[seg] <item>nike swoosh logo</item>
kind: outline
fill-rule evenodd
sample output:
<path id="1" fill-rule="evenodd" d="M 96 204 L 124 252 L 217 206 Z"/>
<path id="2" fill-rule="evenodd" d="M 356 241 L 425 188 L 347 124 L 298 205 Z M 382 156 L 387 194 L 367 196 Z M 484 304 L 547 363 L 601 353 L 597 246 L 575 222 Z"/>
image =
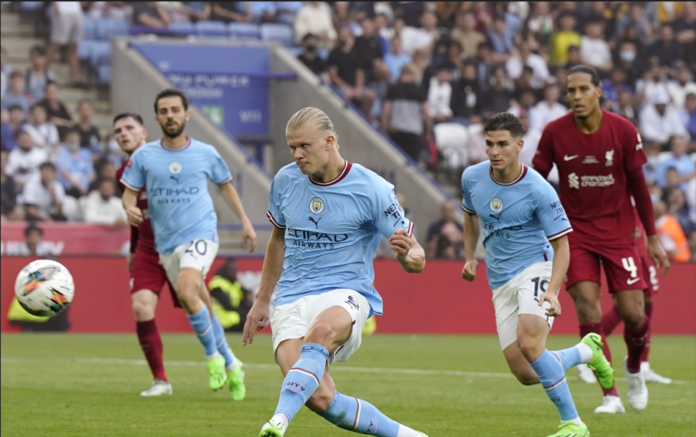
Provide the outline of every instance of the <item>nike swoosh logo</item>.
<path id="1" fill-rule="evenodd" d="M 639 281 L 641 279 L 639 278 L 633 278 L 635 279 L 631 279 L 627 280 L 627 284 L 631 285 Z"/>
<path id="2" fill-rule="evenodd" d="M 578 157 L 580 155 L 576 155 L 570 156 L 565 155 L 564 158 L 565 161 L 569 161 L 574 159 Z"/>

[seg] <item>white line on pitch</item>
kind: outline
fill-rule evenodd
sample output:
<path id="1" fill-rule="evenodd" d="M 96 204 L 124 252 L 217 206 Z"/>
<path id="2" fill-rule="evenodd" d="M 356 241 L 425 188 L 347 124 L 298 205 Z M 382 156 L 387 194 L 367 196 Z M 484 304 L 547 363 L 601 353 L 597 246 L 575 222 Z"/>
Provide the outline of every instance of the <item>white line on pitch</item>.
<path id="1" fill-rule="evenodd" d="M 512 378 L 513 374 L 507 373 L 481 372 L 446 370 L 413 369 L 395 368 L 361 367 L 337 365 L 330 368 L 332 372 L 336 371 L 342 372 L 400 374 L 431 376 L 449 376 L 483 378 Z M 4 357 L 0 359 L 1 364 L 22 363 L 41 363 L 48 362 L 82 364 L 101 364 L 146 365 L 147 361 L 140 359 L 91 358 L 54 358 L 46 359 L 11 357 Z M 203 361 L 165 361 L 165 366 L 184 367 L 201 367 L 207 364 Z M 276 364 L 258 364 L 244 363 L 245 367 L 250 369 L 273 370 L 279 370 Z M 673 384 L 694 384 L 696 381 L 673 380 Z M 568 380 L 577 380 L 576 376 L 567 376 Z M 617 377 L 616 381 L 625 381 L 625 378 Z"/>

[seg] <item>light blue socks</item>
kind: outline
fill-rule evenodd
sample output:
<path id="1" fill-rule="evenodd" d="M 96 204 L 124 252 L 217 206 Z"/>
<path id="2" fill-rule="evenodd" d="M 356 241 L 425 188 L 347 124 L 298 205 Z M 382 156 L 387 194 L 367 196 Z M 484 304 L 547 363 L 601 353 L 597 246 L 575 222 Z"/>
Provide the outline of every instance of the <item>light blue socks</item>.
<path id="1" fill-rule="evenodd" d="M 304 405 L 317 388 L 322 379 L 325 367 L 329 354 L 327 349 L 318 344 L 307 343 L 302 346 L 300 358 L 290 370 L 287 374 L 282 384 L 278 405 L 274 414 L 274 417 L 279 414 L 284 414 L 290 423 L 295 415 Z"/>
<path id="2" fill-rule="evenodd" d="M 400 424 L 386 416 L 371 404 L 365 401 L 343 395 L 336 391 L 334 399 L 326 411 L 320 415 L 325 419 L 341 428 L 359 433 L 373 435 L 381 437 L 397 437 Z"/>
<path id="3" fill-rule="evenodd" d="M 204 347 L 206 356 L 210 357 L 216 355 L 217 349 L 216 340 L 208 309 L 205 305 L 199 312 L 193 314 L 187 314 L 189 321 L 199 340 Z"/>
<path id="4" fill-rule="evenodd" d="M 224 329 L 221 324 L 217 316 L 218 315 L 213 314 L 212 325 L 215 338 L 217 351 L 225 358 L 225 366 L 228 368 L 233 368 L 235 358 L 226 340 Z"/>
<path id="5" fill-rule="evenodd" d="M 566 380 L 564 367 L 554 355 L 546 349 L 543 354 L 531 365 L 537 374 L 548 396 L 556 406 L 560 414 L 562 422 L 573 421 L 579 417 L 576 409 Z"/>

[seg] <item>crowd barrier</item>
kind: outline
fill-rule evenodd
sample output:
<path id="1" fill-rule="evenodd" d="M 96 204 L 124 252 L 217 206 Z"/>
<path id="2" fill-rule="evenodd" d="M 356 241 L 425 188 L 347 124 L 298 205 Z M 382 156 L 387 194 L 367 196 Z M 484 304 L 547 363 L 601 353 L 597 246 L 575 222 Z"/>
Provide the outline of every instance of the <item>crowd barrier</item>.
<path id="1" fill-rule="evenodd" d="M 377 318 L 377 333 L 409 333 L 486 334 L 495 333 L 495 321 L 491 293 L 486 281 L 485 266 L 481 263 L 476 281 L 471 284 L 461 279 L 462 261 L 446 261 L 430 260 L 422 274 L 408 274 L 403 272 L 399 264 L 390 260 L 376 260 L 375 265 L 376 278 L 375 286 L 384 299 L 384 315 Z M 76 286 L 75 298 L 68 311 L 69 332 L 135 332 L 135 323 L 131 311 L 128 285 L 129 279 L 125 259 L 121 257 L 67 257 L 58 258 L 73 274 Z M 660 277 L 660 291 L 654 298 L 655 303 L 652 324 L 654 334 L 696 335 L 696 264 L 674 264 L 667 278 Z M 7 315 L 12 300 L 16 273 L 34 258 L 24 257 L 1 257 L 1 293 L 0 298 L 1 316 L 0 331 L 5 332 L 20 332 L 20 327 L 10 325 Z M 169 293 L 163 293 L 157 312 L 157 323 L 162 332 L 190 332 L 191 328 L 182 310 L 174 308 Z M 555 322 L 553 332 L 574 334 L 578 332 L 575 308 L 567 292 L 563 289 L 560 295 L 563 313 Z M 260 274 L 263 258 L 237 258 L 240 275 Z M 605 310 L 611 306 L 611 297 L 602 285 L 602 305 Z M 212 273 L 223 264 L 224 258 L 215 260 Z"/>

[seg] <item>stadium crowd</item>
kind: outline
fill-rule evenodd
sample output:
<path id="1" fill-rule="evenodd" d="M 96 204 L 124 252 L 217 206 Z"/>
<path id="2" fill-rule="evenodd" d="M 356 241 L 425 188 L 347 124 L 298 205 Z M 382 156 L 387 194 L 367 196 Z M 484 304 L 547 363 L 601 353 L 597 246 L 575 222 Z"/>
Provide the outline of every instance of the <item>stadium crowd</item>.
<path id="1" fill-rule="evenodd" d="M 652 192 L 656 221 L 665 246 L 675 254 L 690 245 L 691 261 L 696 261 L 696 87 L 696 4 L 692 2 L 137 2 L 55 2 L 61 13 L 52 15 L 52 25 L 77 29 L 66 38 L 56 38 L 54 32 L 46 48 L 38 46 L 30 50 L 31 69 L 14 71 L 2 49 L 2 220 L 67 220 L 126 225 L 114 176 L 123 159 L 116 142 L 102 137 L 91 122 L 95 107 L 89 99 L 80 101 L 75 115 L 63 104 L 50 64 L 60 45 L 68 45 L 72 84 L 80 79 L 74 45 L 79 44 L 82 19 L 109 17 L 147 28 L 166 28 L 178 22 L 218 21 L 223 22 L 282 23 L 293 27 L 298 59 L 362 112 L 368 120 L 414 160 L 432 170 L 449 169 L 458 175 L 463 168 L 486 159 L 482 124 L 495 113 L 509 111 L 520 117 L 526 128 L 522 161 L 530 165 L 545 125 L 569 111 L 565 90 L 566 71 L 576 64 L 592 65 L 602 75 L 602 107 L 630 119 L 639 129 L 648 161 L 644 168 Z M 452 220 L 453 204 L 443 204 L 442 217 L 428 228 L 426 243 L 429 257 L 449 258 L 462 257 L 461 226 Z M 558 175 L 551 173 L 551 181 L 558 183 Z"/>

